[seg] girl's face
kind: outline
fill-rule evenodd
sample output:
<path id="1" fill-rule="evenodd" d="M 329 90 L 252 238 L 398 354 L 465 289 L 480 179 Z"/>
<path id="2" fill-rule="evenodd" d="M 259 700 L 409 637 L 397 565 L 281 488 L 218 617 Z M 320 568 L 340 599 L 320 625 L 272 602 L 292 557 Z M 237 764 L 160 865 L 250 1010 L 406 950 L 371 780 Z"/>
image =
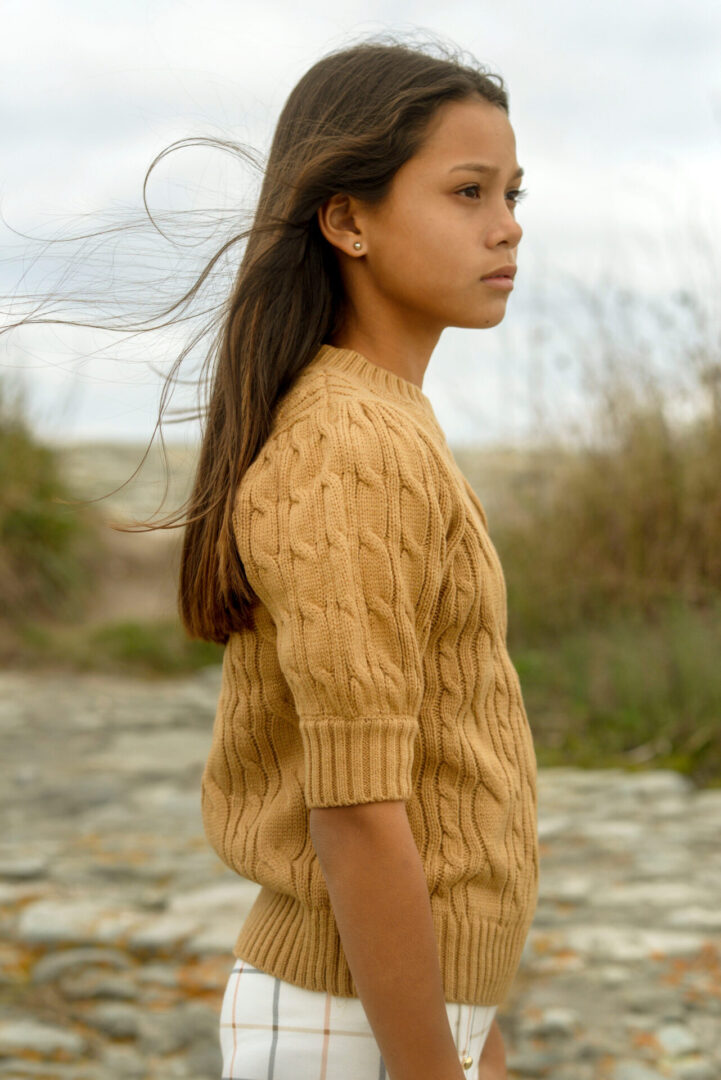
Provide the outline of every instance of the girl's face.
<path id="1" fill-rule="evenodd" d="M 352 254 L 354 239 L 363 240 L 362 256 L 344 263 L 356 302 L 363 301 L 383 320 L 382 311 L 393 323 L 400 314 L 405 324 L 435 337 L 446 326 L 481 328 L 494 326 L 503 319 L 511 290 L 492 286 L 482 279 L 502 267 L 515 264 L 522 230 L 515 218 L 515 201 L 522 173 L 517 160 L 514 134 L 506 113 L 477 95 L 469 99 L 442 103 L 432 118 L 424 144 L 396 173 L 386 199 L 372 208 L 352 201 L 352 222 L 347 218 L 340 227 L 355 225 L 355 232 L 348 231 L 341 249 Z"/>

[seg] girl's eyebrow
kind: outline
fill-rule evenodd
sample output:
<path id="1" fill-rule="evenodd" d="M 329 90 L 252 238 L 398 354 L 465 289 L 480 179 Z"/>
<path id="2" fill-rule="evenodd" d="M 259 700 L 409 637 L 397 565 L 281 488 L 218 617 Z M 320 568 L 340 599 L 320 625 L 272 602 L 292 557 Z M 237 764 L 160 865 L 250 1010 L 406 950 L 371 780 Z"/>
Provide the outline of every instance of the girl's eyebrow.
<path id="1" fill-rule="evenodd" d="M 448 171 L 453 171 L 462 169 L 486 173 L 495 174 L 499 172 L 498 167 L 487 164 L 479 163 L 467 163 L 454 166 Z M 524 175 L 524 170 L 520 165 L 518 169 L 510 179 L 521 179 Z"/>

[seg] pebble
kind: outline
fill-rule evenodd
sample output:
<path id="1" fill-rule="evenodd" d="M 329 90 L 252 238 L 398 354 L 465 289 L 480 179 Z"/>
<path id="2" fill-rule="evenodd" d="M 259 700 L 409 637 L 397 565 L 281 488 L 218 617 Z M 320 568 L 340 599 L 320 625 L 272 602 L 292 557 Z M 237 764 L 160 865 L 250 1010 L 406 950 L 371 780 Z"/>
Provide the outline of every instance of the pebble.
<path id="1" fill-rule="evenodd" d="M 671 1024 L 661 1027 L 657 1032 L 657 1037 L 662 1047 L 667 1054 L 677 1057 L 694 1052 L 699 1049 L 698 1040 L 695 1034 L 686 1026 L 682 1024 Z"/>
<path id="2" fill-rule="evenodd" d="M 137 1007 L 121 1003 L 108 1002 L 90 1003 L 83 1013 L 83 1018 L 85 1022 L 97 1028 L 102 1032 L 113 1038 L 137 1037 L 139 1029 L 139 1023 L 141 1014 Z"/>
<path id="3" fill-rule="evenodd" d="M 99 948 L 85 947 L 87 948 L 70 948 L 55 952 L 46 953 L 37 960 L 32 968 L 31 979 L 36 984 L 55 981 L 69 971 L 75 968 L 91 970 L 98 966 L 124 969 L 131 965 L 131 959 L 121 951 Z"/>
<path id="4" fill-rule="evenodd" d="M 620 1061 L 615 1066 L 613 1074 L 614 1080 L 664 1080 L 665 1074 L 658 1072 L 655 1068 L 651 1068 L 641 1063 L 629 1061 Z"/>
<path id="5" fill-rule="evenodd" d="M 0 750 L 7 779 L 0 790 L 4 829 L 0 843 L 0 980 L 4 1012 L 0 1028 L 0 1080 L 218 1080 L 221 1074 L 218 1026 L 223 991 L 234 960 L 231 948 L 259 887 L 233 874 L 208 846 L 200 817 L 200 779 L 210 741 L 220 682 L 219 666 L 182 679 L 121 679 L 110 676 L 0 671 Z M 509 1080 L 721 1080 L 721 789 L 698 790 L 688 778 L 669 770 L 643 772 L 560 767 L 539 770 L 540 900 L 514 985 L 498 1016 L 506 1047 Z"/>
<path id="6" fill-rule="evenodd" d="M 42 1022 L 29 1017 L 0 1022 L 0 1058 L 7 1058 L 32 1048 L 39 1055 L 51 1058 L 62 1054 L 77 1056 L 83 1052 L 86 1042 L 78 1033 L 68 1031 L 58 1026 Z"/>
<path id="7" fill-rule="evenodd" d="M 714 1066 L 707 1060 L 700 1059 L 700 1058 L 683 1062 L 676 1066 L 672 1075 L 675 1080 L 718 1080 L 718 1074 Z"/>
<path id="8" fill-rule="evenodd" d="M 44 876 L 48 869 L 48 859 L 44 856 L 27 857 L 7 858 L 0 860 L 0 878 L 5 881 L 26 880 Z"/>

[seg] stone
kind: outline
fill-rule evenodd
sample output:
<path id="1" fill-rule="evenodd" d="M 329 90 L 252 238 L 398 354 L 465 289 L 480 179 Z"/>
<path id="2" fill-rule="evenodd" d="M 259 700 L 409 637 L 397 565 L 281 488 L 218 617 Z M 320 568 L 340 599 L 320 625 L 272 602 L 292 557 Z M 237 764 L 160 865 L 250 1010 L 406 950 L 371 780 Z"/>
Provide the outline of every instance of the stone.
<path id="1" fill-rule="evenodd" d="M 18 1055 L 31 1049 L 44 1057 L 52 1057 L 59 1053 L 78 1055 L 82 1053 L 87 1045 L 85 1039 L 76 1032 L 30 1018 L 20 1018 L 0 1022 L 0 1058 Z"/>
<path id="2" fill-rule="evenodd" d="M 685 1025 L 679 1024 L 667 1024 L 657 1029 L 656 1036 L 667 1054 L 676 1057 L 695 1052 L 699 1049 L 697 1036 Z"/>
<path id="3" fill-rule="evenodd" d="M 143 985 L 158 985 L 168 987 L 177 987 L 179 984 L 178 967 L 172 964 L 152 963 L 141 964 L 135 973 L 137 982 Z"/>
<path id="4" fill-rule="evenodd" d="M 698 1058 L 690 1060 L 677 1062 L 674 1065 L 673 1080 L 718 1080 L 719 1072 L 718 1066 L 712 1064 L 709 1060 Z"/>
<path id="5" fill-rule="evenodd" d="M 137 1007 L 115 1002 L 100 1002 L 94 1004 L 85 1011 L 83 1017 L 86 1022 L 112 1038 L 119 1038 L 136 1037 L 143 1013 Z"/>
<path id="6" fill-rule="evenodd" d="M 106 1075 L 113 1080 L 146 1080 L 148 1073 L 147 1063 L 139 1053 L 133 1047 L 117 1043 L 110 1043 L 103 1047 L 102 1060 L 102 1067 Z"/>
<path id="7" fill-rule="evenodd" d="M 230 957 L 243 921 L 242 916 L 232 915 L 221 917 L 216 916 L 210 924 L 182 943 L 182 950 L 184 954 L 191 956 L 217 954 L 224 954 Z"/>
<path id="8" fill-rule="evenodd" d="M 110 975 L 96 969 L 91 968 L 87 970 L 77 970 L 66 973 L 59 981 L 60 990 L 64 998 L 68 1000 L 84 1000 L 100 998 L 123 1000 L 134 1000 L 139 997 L 140 991 L 135 980 L 131 977 L 120 975 Z"/>
<path id="9" fill-rule="evenodd" d="M 0 1060 L 0 1079 L 5 1080 L 115 1080 L 115 1078 L 104 1073 L 99 1074 L 96 1061 L 88 1065 L 81 1065 L 76 1061 L 66 1064 L 54 1059 L 43 1062 L 16 1059 L 6 1061 Z"/>
<path id="10" fill-rule="evenodd" d="M 721 931 L 721 907 L 711 908 L 692 905 L 668 912 L 664 918 L 665 926 L 701 930 Z"/>
<path id="11" fill-rule="evenodd" d="M 695 796 L 696 789 L 692 780 L 688 777 L 674 770 L 664 769 L 656 769 L 642 772 L 626 772 L 623 787 L 646 800 L 658 800 L 661 805 L 666 804 L 669 799 L 679 795 L 685 799 Z"/>
<path id="12" fill-rule="evenodd" d="M 522 1052 L 513 1052 L 506 1049 L 507 1066 L 509 1073 L 518 1074 L 522 1077 L 548 1077 L 550 1069 L 559 1064 L 559 1059 L 557 1055 L 547 1050 L 533 1050 L 529 1049 Z"/>
<path id="13" fill-rule="evenodd" d="M 191 767 L 203 766 L 208 750 L 208 735 L 204 730 L 190 730 L 181 731 L 160 731 L 144 733 L 134 732 L 121 732 L 111 740 L 107 750 L 89 758 L 87 764 L 89 768 L 104 770 L 118 770 L 125 774 L 167 775 L 182 772 Z"/>
<path id="14" fill-rule="evenodd" d="M 137 923 L 133 930 L 127 935 L 127 942 L 130 948 L 140 950 L 167 951 L 179 947 L 183 941 L 198 931 L 200 924 L 199 918 L 184 917 L 177 915 L 163 915 L 152 917 L 145 917 Z"/>
<path id="15" fill-rule="evenodd" d="M 586 875 L 576 875 L 572 873 L 567 875 L 560 875 L 551 881 L 545 876 L 542 892 L 544 899 L 559 902 L 585 903 L 590 899 L 593 888 L 593 881 L 591 877 Z"/>
<path id="16" fill-rule="evenodd" d="M 15 880 L 27 880 L 42 877 L 46 874 L 49 860 L 46 856 L 19 856 L 15 858 L 0 858 L 0 878 Z"/>
<path id="17" fill-rule="evenodd" d="M 587 840 L 609 841 L 614 842 L 619 841 L 626 844 L 640 840 L 643 834 L 643 827 L 640 822 L 633 820 L 580 820 L 576 819 L 573 830 L 574 834 L 582 837 Z"/>
<path id="18" fill-rule="evenodd" d="M 606 986 L 615 987 L 621 986 L 631 980 L 632 974 L 627 968 L 618 964 L 607 964 L 598 968 L 598 976 L 601 982 Z"/>
<path id="19" fill-rule="evenodd" d="M 39 984 L 53 981 L 72 969 L 101 966 L 119 969 L 131 967 L 131 962 L 127 955 L 117 950 L 87 947 L 64 949 L 41 956 L 33 966 L 31 977 L 32 983 Z"/>
<path id="20" fill-rule="evenodd" d="M 550 815 L 550 814 L 538 819 L 538 834 L 539 840 L 546 841 L 571 829 L 573 823 L 571 817 L 567 815 Z"/>
<path id="21" fill-rule="evenodd" d="M 669 881 L 663 882 L 652 881 L 648 882 L 626 882 L 611 884 L 604 892 L 594 891 L 589 897 L 589 904 L 600 907 L 617 906 L 628 906 L 636 908 L 651 907 L 680 907 L 706 901 L 712 902 L 713 898 L 702 892 L 694 882 Z"/>
<path id="22" fill-rule="evenodd" d="M 575 951 L 600 960 L 629 961 L 648 959 L 654 953 L 670 956 L 690 956 L 698 952 L 704 944 L 703 935 L 670 931 L 644 929 L 640 927 L 619 927 L 615 925 L 575 925 L 567 928 L 564 937 L 568 947 Z"/>
<path id="23" fill-rule="evenodd" d="M 193 913 L 207 918 L 210 911 L 217 908 L 228 908 L 242 918 L 246 915 L 255 900 L 259 887 L 256 883 L 236 876 L 236 880 L 226 881 L 179 894 L 170 898 L 169 907 L 172 912 Z"/>
<path id="24" fill-rule="evenodd" d="M 165 1012 L 147 1012 L 141 1016 L 139 1023 L 139 1048 L 141 1052 L 166 1055 L 203 1041 L 213 1044 L 219 1042 L 219 1012 L 199 1002 L 186 1002 Z"/>
<path id="25" fill-rule="evenodd" d="M 49 945 L 64 942 L 87 943 L 113 943 L 123 938 L 130 929 L 143 918 L 138 912 L 130 909 L 113 909 L 108 903 L 101 901 L 70 899 L 46 900 L 28 904 L 22 911 L 18 920 L 17 935 L 18 939 L 28 943 Z"/>
<path id="26" fill-rule="evenodd" d="M 560 1007 L 543 1009 L 539 1017 L 523 1019 L 522 1027 L 523 1034 L 528 1037 L 574 1036 L 583 1026 L 578 1013 L 574 1010 Z"/>
<path id="27" fill-rule="evenodd" d="M 613 1080 L 665 1080 L 664 1074 L 653 1068 L 640 1062 L 628 1061 L 620 1061 L 615 1064 L 613 1075 Z"/>

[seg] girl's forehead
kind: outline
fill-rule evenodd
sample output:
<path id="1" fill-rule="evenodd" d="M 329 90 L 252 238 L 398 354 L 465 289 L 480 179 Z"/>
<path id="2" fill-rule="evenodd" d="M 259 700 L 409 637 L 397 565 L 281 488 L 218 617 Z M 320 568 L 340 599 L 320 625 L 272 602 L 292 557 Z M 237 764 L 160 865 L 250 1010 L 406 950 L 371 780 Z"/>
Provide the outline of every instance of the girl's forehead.
<path id="1" fill-rule="evenodd" d="M 456 148 L 460 142 L 472 150 L 476 145 L 479 150 L 485 145 L 500 140 L 513 139 L 513 130 L 505 110 L 482 99 L 474 98 L 466 100 L 446 102 L 439 106 L 428 127 L 426 145 L 441 150 L 452 147 Z"/>
<path id="2" fill-rule="evenodd" d="M 503 109 L 481 99 L 447 102 L 440 106 L 430 123 L 423 143 L 414 157 L 418 166 L 433 165 L 447 172 L 465 163 L 484 163 L 492 170 L 513 173 L 519 168 L 516 158 L 515 136 L 508 117 Z"/>

